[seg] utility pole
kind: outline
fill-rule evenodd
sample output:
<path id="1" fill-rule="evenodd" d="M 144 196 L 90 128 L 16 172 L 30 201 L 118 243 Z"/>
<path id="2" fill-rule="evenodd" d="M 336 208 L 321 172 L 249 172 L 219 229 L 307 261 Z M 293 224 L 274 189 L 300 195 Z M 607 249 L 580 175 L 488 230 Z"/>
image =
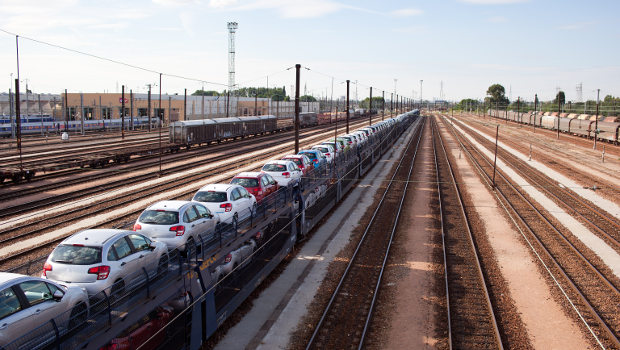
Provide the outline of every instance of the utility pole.
<path id="1" fill-rule="evenodd" d="M 370 87 L 370 91 L 369 108 L 369 126 L 372 125 L 372 87 Z"/>
<path id="2" fill-rule="evenodd" d="M 159 73 L 159 98 L 158 109 L 159 139 L 159 175 L 161 178 L 162 172 L 162 167 L 161 160 L 162 156 L 161 137 L 161 132 L 163 119 L 164 115 L 163 116 L 161 105 L 161 95 L 162 73 Z M 161 112 L 161 116 L 159 115 Z"/>
<path id="3" fill-rule="evenodd" d="M 152 122 L 151 117 L 151 84 L 148 84 L 148 89 L 149 87 L 148 94 L 148 102 L 147 106 L 148 122 L 148 130 L 150 133 L 151 129 Z"/>
<path id="4" fill-rule="evenodd" d="M 299 101 L 300 79 L 300 71 L 301 65 L 297 63 L 295 67 L 296 69 L 296 76 L 295 99 L 295 123 L 294 127 L 295 133 L 295 154 L 299 153 Z"/>
<path id="5" fill-rule="evenodd" d="M 595 150 L 597 146 L 598 130 L 598 121 L 599 107 L 599 103 L 600 89 L 597 89 L 597 97 L 596 114 L 595 121 L 594 140 L 594 148 Z"/>
<path id="6" fill-rule="evenodd" d="M 124 130 L 124 125 L 125 105 L 125 89 L 123 84 L 122 87 L 121 106 L 121 132 L 122 140 L 124 140 L 125 133 Z"/>
<path id="7" fill-rule="evenodd" d="M 385 92 L 386 91 L 382 90 L 382 121 L 384 120 L 385 106 Z"/>
<path id="8" fill-rule="evenodd" d="M 350 80 L 346 80 L 347 88 L 346 93 L 347 91 L 346 100 L 346 132 L 348 135 L 349 131 L 349 122 L 350 114 L 349 107 L 350 109 L 349 100 L 349 94 Z"/>

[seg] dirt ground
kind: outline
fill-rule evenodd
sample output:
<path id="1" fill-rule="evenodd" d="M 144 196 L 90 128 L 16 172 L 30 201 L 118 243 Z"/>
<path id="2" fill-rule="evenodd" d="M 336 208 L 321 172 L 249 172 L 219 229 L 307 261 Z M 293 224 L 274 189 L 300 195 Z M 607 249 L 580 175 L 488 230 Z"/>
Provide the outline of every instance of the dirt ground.
<path id="1" fill-rule="evenodd" d="M 389 267 L 384 279 L 381 298 L 373 324 L 374 332 L 369 348 L 405 349 L 447 348 L 447 340 L 444 330 L 446 321 L 443 297 L 442 269 L 436 253 L 441 250 L 438 227 L 430 204 L 435 200 L 436 185 L 433 181 L 434 173 L 432 159 L 425 159 L 425 170 L 418 173 L 407 197 L 407 210 L 400 225 Z M 482 223 L 478 229 L 485 235 L 501 276 L 505 284 L 503 293 L 509 294 L 511 300 L 508 304 L 517 319 L 512 321 L 528 334 L 512 335 L 512 343 L 505 344 L 506 348 L 567 349 L 587 349 L 592 345 L 582 333 L 573 315 L 568 315 L 552 296 L 551 288 L 538 269 L 532 253 L 519 233 L 506 218 L 493 193 L 483 184 L 465 156 L 461 155 L 457 145 L 443 128 L 442 134 L 460 175 L 459 184 L 466 197 L 475 199 L 472 206 Z"/>

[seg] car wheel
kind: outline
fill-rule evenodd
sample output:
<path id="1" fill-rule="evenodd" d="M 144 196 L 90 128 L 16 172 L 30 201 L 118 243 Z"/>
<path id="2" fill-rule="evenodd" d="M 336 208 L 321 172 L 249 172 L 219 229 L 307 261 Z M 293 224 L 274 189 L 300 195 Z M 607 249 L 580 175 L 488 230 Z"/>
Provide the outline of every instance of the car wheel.
<path id="1" fill-rule="evenodd" d="M 114 283 L 114 284 L 111 289 L 110 294 L 110 299 L 111 299 L 110 303 L 113 304 L 117 302 L 122 298 L 124 293 L 125 293 L 125 284 L 123 280 L 119 280 Z"/>
<path id="2" fill-rule="evenodd" d="M 160 277 L 164 275 L 167 272 L 169 264 L 169 259 L 167 255 L 165 254 L 163 254 L 160 258 L 158 263 L 157 272 L 157 276 L 155 277 Z"/>
<path id="3" fill-rule="evenodd" d="M 69 331 L 70 331 L 84 324 L 87 320 L 88 315 L 87 314 L 87 308 L 85 303 L 81 302 L 75 306 L 72 310 L 70 315 L 69 326 Z"/>

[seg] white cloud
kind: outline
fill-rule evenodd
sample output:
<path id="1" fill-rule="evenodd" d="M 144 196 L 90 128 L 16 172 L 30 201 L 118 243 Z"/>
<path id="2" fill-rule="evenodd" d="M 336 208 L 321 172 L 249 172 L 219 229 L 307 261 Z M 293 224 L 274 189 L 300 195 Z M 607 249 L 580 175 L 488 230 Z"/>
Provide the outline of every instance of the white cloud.
<path id="1" fill-rule="evenodd" d="M 182 6 L 191 4 L 195 4 L 200 3 L 196 0 L 151 0 L 154 2 L 153 3 L 166 6 Z"/>
<path id="2" fill-rule="evenodd" d="M 557 29 L 562 30 L 578 30 L 595 25 L 595 22 L 576 22 L 578 23 L 574 23 L 563 25 L 556 27 Z"/>
<path id="3" fill-rule="evenodd" d="M 505 4 L 522 3 L 530 1 L 528 0 L 459 0 L 459 1 L 472 4 L 483 5 L 501 5 Z"/>
<path id="4" fill-rule="evenodd" d="M 238 8 L 250 10 L 255 9 L 273 9 L 279 12 L 282 17 L 287 18 L 313 18 L 336 12 L 346 7 L 345 5 L 329 0 L 259 0 L 252 3 Z"/>
<path id="5" fill-rule="evenodd" d="M 392 11 L 391 14 L 395 16 L 404 17 L 419 15 L 423 13 L 423 11 L 418 9 L 410 8 L 402 8 L 404 9 L 400 9 Z"/>
<path id="6" fill-rule="evenodd" d="M 234 5 L 239 1 L 237 0 L 210 0 L 209 5 L 210 7 L 217 8 L 221 8 L 228 7 L 232 5 Z"/>
<path id="7" fill-rule="evenodd" d="M 494 23 L 503 23 L 507 22 L 507 19 L 505 17 L 501 16 L 496 16 L 488 19 L 489 22 Z"/>

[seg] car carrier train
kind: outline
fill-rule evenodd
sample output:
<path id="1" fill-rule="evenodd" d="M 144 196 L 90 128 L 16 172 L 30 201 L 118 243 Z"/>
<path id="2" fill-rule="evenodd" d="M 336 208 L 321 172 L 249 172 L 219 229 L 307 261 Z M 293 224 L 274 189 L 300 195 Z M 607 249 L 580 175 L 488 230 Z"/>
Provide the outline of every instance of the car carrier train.
<path id="1" fill-rule="evenodd" d="M 566 113 L 548 112 L 536 112 L 538 113 L 494 110 L 488 110 L 487 114 L 493 117 L 500 119 L 513 121 L 522 124 L 545 128 L 552 130 L 558 130 L 562 132 L 589 138 L 593 138 L 596 136 L 598 140 L 607 141 L 616 144 L 620 141 L 620 117 L 607 117 L 599 116 L 596 122 L 596 115 Z"/>
<path id="2" fill-rule="evenodd" d="M 358 178 L 367 173 L 412 124 L 419 126 L 419 112 L 415 110 L 376 123 L 369 127 L 374 131 L 366 141 L 339 155 L 335 162 L 323 164 L 302 177 L 302 185 L 281 187 L 263 199 L 250 215 L 235 225 L 219 224 L 213 236 L 204 241 L 196 241 L 182 253 L 175 250 L 169 251 L 169 261 L 154 277 L 145 272 L 141 278 L 132 278 L 137 283 L 123 285 L 122 291 L 104 290 L 90 297 L 88 310 L 80 315 L 80 322 L 72 322 L 77 316 L 69 313 L 47 320 L 24 336 L 1 344 L 2 349 L 135 349 L 182 349 L 197 350 L 234 312 L 287 255 L 296 243 L 312 230 L 354 186 Z M 231 256 L 242 250 L 247 254 L 245 259 L 223 278 L 217 274 L 218 267 L 230 262 Z M 34 274 L 43 268 L 43 260 L 22 266 L 10 272 Z"/>

